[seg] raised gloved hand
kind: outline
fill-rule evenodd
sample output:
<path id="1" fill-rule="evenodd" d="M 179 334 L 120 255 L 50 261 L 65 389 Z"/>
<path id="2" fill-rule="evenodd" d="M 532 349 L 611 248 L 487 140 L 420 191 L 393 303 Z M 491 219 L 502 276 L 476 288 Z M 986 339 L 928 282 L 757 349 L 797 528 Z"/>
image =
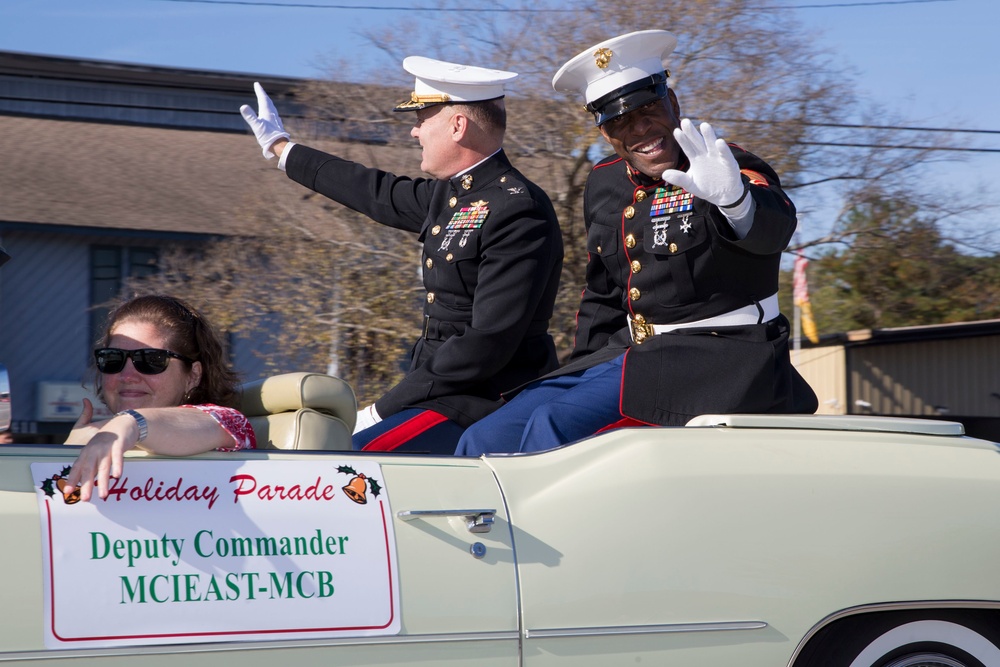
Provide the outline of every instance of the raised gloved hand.
<path id="1" fill-rule="evenodd" d="M 358 411 L 356 423 L 353 433 L 355 434 L 378 423 L 382 420 L 373 403 L 366 407 Z"/>
<path id="2" fill-rule="evenodd" d="M 285 129 L 273 103 L 259 82 L 255 82 L 254 87 L 258 102 L 259 112 L 255 113 L 249 105 L 242 105 L 240 109 L 241 114 L 252 130 L 262 148 L 264 157 L 270 159 L 276 156 L 270 147 L 281 138 L 289 139 L 290 135 Z"/>
<path id="3" fill-rule="evenodd" d="M 707 123 L 703 123 L 697 129 L 689 119 L 685 118 L 673 133 L 675 139 L 689 160 L 690 166 L 687 172 L 671 169 L 663 171 L 662 178 L 666 181 L 682 188 L 699 198 L 721 207 L 731 207 L 742 202 L 746 187 L 741 179 L 739 167 L 729 147 L 724 140 L 717 138 L 713 128 Z"/>

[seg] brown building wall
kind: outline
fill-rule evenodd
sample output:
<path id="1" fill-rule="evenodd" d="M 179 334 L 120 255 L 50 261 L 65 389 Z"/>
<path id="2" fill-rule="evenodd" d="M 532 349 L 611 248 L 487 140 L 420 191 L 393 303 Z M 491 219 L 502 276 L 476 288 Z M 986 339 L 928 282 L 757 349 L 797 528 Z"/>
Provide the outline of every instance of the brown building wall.
<path id="1" fill-rule="evenodd" d="M 816 393 L 819 403 L 817 414 L 832 415 L 850 414 L 847 403 L 845 347 L 841 345 L 829 345 L 831 346 L 814 347 L 793 351 L 792 356 L 793 363 L 799 372 Z"/>
<path id="2" fill-rule="evenodd" d="M 942 340 L 917 341 L 853 347 L 848 350 L 849 401 L 856 404 L 850 412 L 865 413 L 855 402 L 862 401 L 869 403 L 871 414 L 951 417 L 956 416 L 1000 418 L 1000 335 Z"/>

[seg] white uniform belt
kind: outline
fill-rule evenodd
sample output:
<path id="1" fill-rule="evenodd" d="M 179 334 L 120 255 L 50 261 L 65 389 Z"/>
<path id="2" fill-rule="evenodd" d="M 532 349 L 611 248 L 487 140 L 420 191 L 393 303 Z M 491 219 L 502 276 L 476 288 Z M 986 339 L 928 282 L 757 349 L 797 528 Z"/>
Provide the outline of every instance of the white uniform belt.
<path id="1" fill-rule="evenodd" d="M 639 344 L 649 336 L 673 331 L 678 329 L 729 326 L 752 325 L 769 321 L 777 317 L 780 313 L 777 292 L 756 304 L 751 304 L 726 313 L 695 321 L 669 324 L 654 324 L 646 322 L 640 315 L 635 318 L 628 317 L 630 329 L 634 341 Z"/>

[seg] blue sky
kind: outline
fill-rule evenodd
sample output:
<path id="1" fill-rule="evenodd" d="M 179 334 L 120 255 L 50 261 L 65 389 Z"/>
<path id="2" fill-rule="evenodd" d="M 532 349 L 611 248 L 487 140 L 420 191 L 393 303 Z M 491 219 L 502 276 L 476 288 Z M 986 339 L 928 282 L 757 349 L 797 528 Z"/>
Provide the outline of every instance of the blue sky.
<path id="1" fill-rule="evenodd" d="M 360 30 L 372 29 L 392 18 L 391 12 L 374 9 L 330 9 L 271 6 L 283 4 L 382 7 L 414 4 L 407 0 L 243 0 L 243 5 L 169 0 L 0 0 L 0 50 L 189 68 L 300 77 L 321 77 L 323 58 L 366 52 Z M 858 92 L 913 125 L 998 131 L 994 134 L 968 134 L 973 146 L 1000 149 L 1000 77 L 995 69 L 1000 57 L 995 32 L 1000 23 L 1000 3 L 996 0 L 774 0 L 773 5 L 788 7 L 788 13 L 816 32 L 818 42 L 858 73 Z M 938 167 L 941 182 L 961 187 L 995 188 L 990 200 L 1000 204 L 1000 188 L 990 185 L 1000 178 L 1000 152 L 964 154 L 965 164 L 949 163 Z M 802 221 L 818 230 L 829 223 L 818 213 L 819 220 Z M 1000 209 L 983 218 L 991 223 L 1000 213 Z M 919 135 L 907 135 L 916 144 Z"/>

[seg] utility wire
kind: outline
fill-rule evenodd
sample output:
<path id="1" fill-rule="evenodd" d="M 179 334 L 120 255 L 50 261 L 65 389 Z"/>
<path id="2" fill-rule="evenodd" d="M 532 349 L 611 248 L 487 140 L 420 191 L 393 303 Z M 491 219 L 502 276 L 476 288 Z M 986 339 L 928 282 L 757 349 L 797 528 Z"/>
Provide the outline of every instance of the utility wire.
<path id="1" fill-rule="evenodd" d="M 946 2 L 953 2 L 957 0 L 876 0 L 872 1 L 865 1 L 800 5 L 777 5 L 774 9 L 803 9 L 826 8 L 839 8 L 860 7 L 894 5 L 922 4 Z"/>
<path id="2" fill-rule="evenodd" d="M 296 2 L 287 3 L 265 0 L 260 1 L 250 0 L 152 0 L 152 1 L 199 4 L 318 9 L 381 11 L 391 11 L 395 12 L 408 11 L 437 12 L 442 10 L 437 7 L 387 6 L 327 4 Z M 761 8 L 762 11 L 783 11 L 791 9 L 846 8 L 892 5 L 924 4 L 946 2 L 953 2 L 957 0 L 874 0 L 866 1 L 814 4 L 808 5 L 777 5 Z M 447 12 L 488 13 L 568 13 L 579 12 L 578 8 L 569 9 L 545 8 L 481 8 L 460 6 L 447 8 Z"/>
<path id="3" fill-rule="evenodd" d="M 441 12 L 440 8 L 432 7 L 351 5 L 304 3 L 286 3 L 271 1 L 236 0 L 154 0 L 152 1 L 198 4 L 225 5 L 235 5 L 264 7 L 323 9 L 346 10 L 387 11 L 399 12 L 406 11 Z M 464 12 L 473 13 L 522 13 L 526 12 L 537 13 L 565 13 L 578 12 L 580 9 L 568 9 L 530 8 L 526 9 L 494 8 L 455 7 L 446 9 L 450 13 Z"/>
<path id="4" fill-rule="evenodd" d="M 899 131 L 958 133 L 1000 135 L 1000 130 L 991 130 L 975 129 L 928 127 L 876 125 L 864 124 L 829 123 L 786 121 L 799 125 L 813 127 L 824 127 L 848 129 L 865 129 Z M 746 119 L 733 119 L 719 118 L 716 122 L 722 122 L 752 124 L 780 124 L 784 121 L 777 121 Z"/>
<path id="5" fill-rule="evenodd" d="M 892 145 L 844 142 L 827 142 L 797 141 L 796 143 L 801 145 L 837 147 L 859 148 L 897 149 L 910 150 L 956 152 L 1000 153 L 1000 148 L 982 148 L 960 147 L 934 146 L 904 145 Z"/>
<path id="6" fill-rule="evenodd" d="M 1000 134 L 1000 130 L 954 129 L 935 127 L 895 126 L 839 123 L 802 122 L 797 124 L 815 127 L 830 127 L 850 130 L 861 129 L 873 129 L 889 131 L 903 131 L 947 133 L 961 133 L 995 135 Z M 962 152 L 1000 153 L 1000 148 L 986 148 L 908 145 L 904 144 L 896 145 L 823 141 L 798 141 L 802 145 L 837 147 L 869 148 Z M 90 107 L 120 109 L 134 109 L 156 111 L 191 112 L 208 115 L 229 115 L 232 111 L 207 108 L 163 107 L 153 105 L 101 102 L 75 101 L 64 101 L 60 103 L 85 108 Z M 0 101 L 9 101 L 32 104 L 51 104 L 54 100 L 47 98 L 0 95 Z M 719 118 L 717 123 L 736 123 L 762 125 L 782 125 L 782 121 L 746 119 L 735 119 Z M 290 114 L 286 118 L 298 117 Z"/>
<path id="7" fill-rule="evenodd" d="M 783 5 L 777 9 L 826 9 L 832 7 L 874 7 L 878 5 L 916 5 L 927 4 L 937 2 L 956 2 L 956 0 L 876 0 L 872 2 L 845 2 L 825 3 L 821 5 Z"/>

